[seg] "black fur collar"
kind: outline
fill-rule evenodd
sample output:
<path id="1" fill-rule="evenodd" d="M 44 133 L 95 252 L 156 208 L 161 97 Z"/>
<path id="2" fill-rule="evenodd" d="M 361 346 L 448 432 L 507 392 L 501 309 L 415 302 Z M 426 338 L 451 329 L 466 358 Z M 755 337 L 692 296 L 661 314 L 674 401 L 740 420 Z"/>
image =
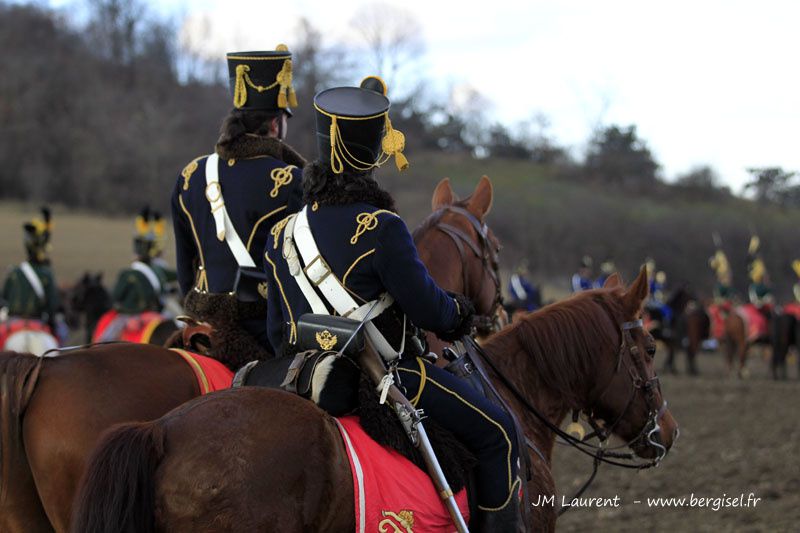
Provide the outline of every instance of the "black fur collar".
<path id="1" fill-rule="evenodd" d="M 276 138 L 262 136 L 248 133 L 232 139 L 224 135 L 219 138 L 215 151 L 223 159 L 242 159 L 264 155 L 271 156 L 288 164 L 303 168 L 306 164 L 306 160 L 287 144 Z"/>
<path id="2" fill-rule="evenodd" d="M 304 203 L 309 204 L 316 202 L 322 205 L 344 205 L 356 203 L 364 203 L 397 213 L 395 203 L 390 193 L 381 188 L 370 173 L 348 173 L 336 174 L 331 171 L 329 165 L 320 161 L 310 162 L 304 169 L 303 178 Z"/>

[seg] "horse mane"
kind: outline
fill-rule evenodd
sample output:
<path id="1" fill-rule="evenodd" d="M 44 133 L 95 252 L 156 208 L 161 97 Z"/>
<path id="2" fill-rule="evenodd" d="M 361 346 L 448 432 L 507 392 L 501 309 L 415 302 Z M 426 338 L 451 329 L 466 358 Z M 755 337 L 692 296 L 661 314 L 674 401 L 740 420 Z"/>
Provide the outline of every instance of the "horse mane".
<path id="1" fill-rule="evenodd" d="M 520 321 L 491 337 L 484 347 L 492 360 L 506 367 L 514 375 L 534 376 L 533 382 L 527 381 L 519 385 L 523 393 L 545 388 L 554 392 L 571 406 L 578 407 L 596 379 L 597 371 L 597 354 L 610 349 L 616 350 L 620 341 L 616 325 L 625 319 L 620 297 L 622 290 L 618 288 L 608 289 L 601 288 L 582 292 L 562 301 L 525 315 Z M 513 357 L 520 352 L 525 353 L 524 357 Z M 609 327 L 612 320 L 614 327 Z"/>

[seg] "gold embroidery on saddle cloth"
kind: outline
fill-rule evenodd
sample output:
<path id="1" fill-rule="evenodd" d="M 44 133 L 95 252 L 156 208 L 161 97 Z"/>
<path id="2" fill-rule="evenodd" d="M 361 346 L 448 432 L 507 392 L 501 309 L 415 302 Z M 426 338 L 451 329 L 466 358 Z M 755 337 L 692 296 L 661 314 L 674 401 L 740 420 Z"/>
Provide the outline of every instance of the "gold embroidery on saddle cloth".
<path id="1" fill-rule="evenodd" d="M 270 229 L 270 233 L 273 238 L 273 248 L 277 250 L 280 242 L 279 239 L 281 233 L 288 222 L 290 217 L 286 217 L 279 221 Z"/>
<path id="2" fill-rule="evenodd" d="M 320 347 L 324 350 L 330 350 L 336 345 L 338 341 L 338 337 L 336 335 L 332 335 L 328 330 L 324 330 L 321 332 L 317 332 L 315 336 L 318 343 Z"/>
<path id="3" fill-rule="evenodd" d="M 398 513 L 396 513 L 389 511 L 381 511 L 382 516 L 387 517 L 378 524 L 378 531 L 381 533 L 413 533 L 414 520 L 413 511 L 403 510 Z"/>
<path id="4" fill-rule="evenodd" d="M 359 214 L 356 218 L 357 225 L 356 232 L 350 240 L 351 245 L 357 244 L 359 238 L 367 231 L 374 230 L 378 224 L 377 214 L 386 213 L 395 214 L 391 211 L 382 209 L 371 213 L 365 212 Z"/>
<path id="5" fill-rule="evenodd" d="M 181 176 L 183 177 L 184 181 L 183 186 L 183 190 L 188 190 L 189 186 L 189 182 L 191 177 L 198 167 L 198 160 L 206 156 L 201 156 L 188 163 L 181 172 Z"/>
<path id="6" fill-rule="evenodd" d="M 270 176 L 274 183 L 273 188 L 270 193 L 270 197 L 275 198 L 278 196 L 280 188 L 291 183 L 293 178 L 292 170 L 298 167 L 293 165 L 289 165 L 281 168 L 276 168 L 272 170 Z"/>

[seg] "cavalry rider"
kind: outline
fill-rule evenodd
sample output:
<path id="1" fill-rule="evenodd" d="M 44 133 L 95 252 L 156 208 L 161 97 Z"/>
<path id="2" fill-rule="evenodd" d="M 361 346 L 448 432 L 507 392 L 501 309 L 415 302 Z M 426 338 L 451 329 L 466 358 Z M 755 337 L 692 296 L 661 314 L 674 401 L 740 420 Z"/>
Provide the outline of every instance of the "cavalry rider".
<path id="1" fill-rule="evenodd" d="M 733 300 L 735 296 L 735 292 L 732 282 L 732 273 L 729 262 L 725 253 L 721 248 L 717 248 L 714 255 L 709 260 L 709 264 L 715 274 L 716 280 L 713 291 L 714 301 L 708 308 L 710 317 L 711 337 L 714 339 L 723 339 L 725 332 L 725 327 L 724 323 L 726 315 L 733 310 Z"/>
<path id="2" fill-rule="evenodd" d="M 649 287 L 649 297 L 646 306 L 654 321 L 660 321 L 660 324 L 653 323 L 655 327 L 660 327 L 662 334 L 668 335 L 672 321 L 673 311 L 666 302 L 666 295 L 665 291 L 666 279 L 666 274 L 662 271 L 656 271 L 656 265 L 655 260 L 648 257 L 645 263 L 648 277 Z"/>
<path id="3" fill-rule="evenodd" d="M 587 255 L 584 255 L 581 260 L 578 271 L 571 277 L 571 286 L 573 292 L 579 292 L 593 288 L 592 278 L 592 271 L 593 261 L 591 257 Z"/>
<path id="4" fill-rule="evenodd" d="M 605 284 L 606 280 L 616 271 L 616 267 L 612 259 L 608 259 L 601 263 L 600 270 L 600 274 L 594 283 L 594 288 L 602 288 Z"/>
<path id="5" fill-rule="evenodd" d="M 748 274 L 751 280 L 751 283 L 748 288 L 748 299 L 765 317 L 770 317 L 774 302 L 774 298 L 768 274 L 763 260 L 758 252 L 760 244 L 759 238 L 754 235 L 751 239 L 748 251 Z"/>
<path id="6" fill-rule="evenodd" d="M 722 249 L 717 249 L 714 255 L 709 260 L 709 264 L 715 274 L 716 280 L 713 291 L 714 299 L 714 303 L 729 311 L 733 299 L 735 295 L 735 291 L 732 281 L 732 274 L 729 262 L 726 255 Z"/>
<path id="7" fill-rule="evenodd" d="M 62 318 L 58 312 L 60 304 L 58 292 L 49 257 L 50 241 L 53 224 L 50 210 L 46 207 L 41 207 L 42 219 L 36 218 L 23 225 L 24 233 L 24 242 L 28 259 L 17 266 L 8 274 L 3 287 L 2 295 L 9 317 L 39 320 L 50 328 L 63 345 L 68 332 Z"/>
<path id="8" fill-rule="evenodd" d="M 167 272 L 153 261 L 158 253 L 158 241 L 164 232 L 164 221 L 160 214 L 151 212 L 149 207 L 145 207 L 136 218 L 136 233 L 133 240 L 135 259 L 129 268 L 122 271 L 119 275 L 111 296 L 114 309 L 122 314 L 131 315 L 149 312 L 160 312 L 163 307 L 163 298 L 165 294 L 168 280 Z"/>
<path id="9" fill-rule="evenodd" d="M 281 303 L 268 306 L 268 327 L 271 342 L 279 354 L 292 355 L 296 350 L 298 316 L 321 309 L 326 313 L 342 307 L 323 287 L 323 282 L 336 285 L 340 299 L 359 304 L 376 300 L 383 310 L 372 323 L 387 343 L 400 387 L 416 407 L 454 434 L 476 456 L 477 498 L 480 510 L 477 531 L 515 531 L 518 508 L 517 450 L 514 426 L 508 416 L 460 379 L 421 358 L 428 353 L 420 328 L 435 332 L 442 340 L 453 341 L 471 332 L 473 307 L 463 295 L 448 294 L 436 285 L 419 258 L 410 232 L 396 212 L 393 198 L 373 178 L 373 170 L 393 156 L 399 169 L 405 169 L 404 136 L 392 127 L 388 113 L 390 104 L 383 81 L 370 76 L 358 87 L 340 87 L 322 91 L 315 96 L 319 158 L 304 169 L 304 208 L 297 216 L 285 219 L 275 226 L 265 251 L 266 267 L 270 278 L 269 291 Z M 308 261 L 302 246 L 315 248 L 315 258 Z M 293 251 L 299 248 L 306 269 Z"/>
<path id="10" fill-rule="evenodd" d="M 302 170 L 306 161 L 284 141 L 292 108 L 297 106 L 292 80 L 292 56 L 285 45 L 278 45 L 275 51 L 227 53 L 230 85 L 234 107 L 223 123 L 214 154 L 199 157 L 185 167 L 178 178 L 172 197 L 172 209 L 177 255 L 178 282 L 185 299 L 186 312 L 195 318 L 213 323 L 224 322 L 229 333 L 233 328 L 237 350 L 256 350 L 245 361 L 270 357 L 266 326 L 267 292 L 261 257 L 270 229 L 277 221 L 298 210 L 302 200 Z M 278 299 L 278 292 L 270 296 Z M 218 346 L 220 353 L 226 348 Z"/>
<path id="11" fill-rule="evenodd" d="M 539 289 L 528 280 L 528 261 L 523 259 L 519 264 L 515 272 L 511 277 L 509 281 L 509 292 L 512 298 L 509 305 L 516 309 L 531 312 L 541 307 L 541 295 Z"/>
<path id="12" fill-rule="evenodd" d="M 798 279 L 793 286 L 793 295 L 797 303 L 800 303 L 800 259 L 797 259 L 792 262 L 792 268 L 796 275 Z"/>

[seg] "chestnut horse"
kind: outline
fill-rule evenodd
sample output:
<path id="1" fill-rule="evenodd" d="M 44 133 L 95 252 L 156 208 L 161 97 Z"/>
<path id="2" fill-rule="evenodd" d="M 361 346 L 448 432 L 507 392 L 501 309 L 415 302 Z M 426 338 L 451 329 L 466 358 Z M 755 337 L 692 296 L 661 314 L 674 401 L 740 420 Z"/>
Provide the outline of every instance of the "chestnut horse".
<path id="1" fill-rule="evenodd" d="M 39 359 L 29 355 L 10 353 L 0 354 L 0 431 L 3 439 L 0 443 L 0 531 L 4 533 L 50 531 L 66 531 L 69 523 L 72 499 L 89 454 L 103 431 L 116 423 L 154 419 L 200 394 L 193 372 L 175 353 L 154 346 L 113 344 L 73 351 L 63 357 Z M 465 258 L 466 266 L 448 256 L 446 261 L 439 256 L 448 252 L 447 248 L 436 248 L 434 242 L 420 243 L 420 253 L 435 279 L 445 279 L 458 276 L 462 268 L 480 269 L 482 260 L 472 254 Z M 476 189 L 473 204 L 463 204 L 483 216 L 491 203 L 491 186 L 485 178 Z"/>
<path id="2" fill-rule="evenodd" d="M 488 177 L 483 175 L 471 196 L 460 201 L 451 188 L 449 178 L 444 178 L 437 186 L 432 197 L 432 212 L 414 232 L 413 236 L 421 258 L 438 285 L 448 291 L 464 294 L 472 301 L 476 312 L 476 329 L 480 339 L 500 330 L 508 321 L 502 303 L 498 258 L 500 244 L 491 230 L 484 222 L 491 208 L 493 197 L 492 185 Z M 440 355 L 445 343 L 429 332 L 427 337 L 431 351 Z"/>
<path id="3" fill-rule="evenodd" d="M 212 394 L 188 403 L 153 422 L 123 425 L 109 432 L 94 453 L 77 498 L 73 531 L 83 533 L 173 531 L 280 531 L 285 533 L 311 531 L 353 531 L 355 523 L 352 477 L 343 441 L 333 419 L 310 402 L 285 392 L 244 387 Z M 663 400 L 653 366 L 655 343 L 639 322 L 648 287 L 645 269 L 627 290 L 614 275 L 605 288 L 587 291 L 533 313 L 488 339 L 484 346 L 486 359 L 506 380 L 490 377 L 521 420 L 525 435 L 540 452 L 529 452 L 534 471 L 529 484 L 530 494 L 555 494 L 551 469 L 554 435 L 524 404 L 532 405 L 553 424 L 560 424 L 570 410 L 582 410 L 594 420 L 607 420 L 607 429 L 625 440 L 639 457 L 662 459 L 677 436 L 677 425 Z M 533 521 L 536 530 L 554 531 L 557 510 L 549 506 L 535 507 Z"/>

